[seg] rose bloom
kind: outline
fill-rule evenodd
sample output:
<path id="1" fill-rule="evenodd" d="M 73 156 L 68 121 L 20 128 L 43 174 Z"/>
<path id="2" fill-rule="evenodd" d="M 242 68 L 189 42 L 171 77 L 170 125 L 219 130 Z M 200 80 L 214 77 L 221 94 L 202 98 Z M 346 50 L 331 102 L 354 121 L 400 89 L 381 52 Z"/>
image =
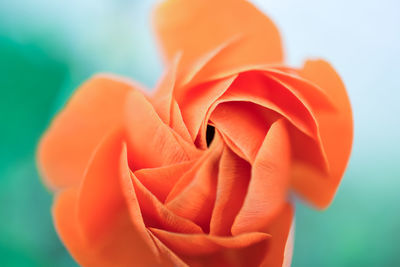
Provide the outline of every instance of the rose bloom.
<path id="1" fill-rule="evenodd" d="M 288 196 L 292 191 L 317 208 L 326 208 L 332 199 L 346 167 L 352 143 L 352 116 L 349 101 L 343 84 L 333 68 L 323 60 L 308 61 L 300 68 L 285 67 L 279 32 L 268 18 L 245 0 L 170 0 L 160 4 L 155 11 L 154 24 L 168 69 L 150 96 L 139 84 L 109 75 L 97 75 L 83 84 L 53 121 L 41 140 L 38 150 L 38 165 L 45 182 L 56 194 L 53 210 L 55 226 L 63 242 L 76 261 L 83 266 L 290 266 L 293 244 L 293 207 Z"/>

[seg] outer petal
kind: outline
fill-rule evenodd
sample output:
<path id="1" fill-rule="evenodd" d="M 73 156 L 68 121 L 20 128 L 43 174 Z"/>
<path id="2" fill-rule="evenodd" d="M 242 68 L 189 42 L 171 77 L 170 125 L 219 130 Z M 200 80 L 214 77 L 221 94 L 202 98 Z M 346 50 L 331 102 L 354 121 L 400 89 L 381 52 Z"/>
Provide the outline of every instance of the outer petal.
<path id="1" fill-rule="evenodd" d="M 279 33 L 274 24 L 259 10 L 247 1 L 239 0 L 221 0 L 217 1 L 207 0 L 168 0 L 159 5 L 156 10 L 154 19 L 155 27 L 160 39 L 167 61 L 171 60 L 177 52 L 182 51 L 182 66 L 193 63 L 222 44 L 236 37 L 240 39 L 231 45 L 225 51 L 217 54 L 224 55 L 216 61 L 215 69 L 222 71 L 226 68 L 235 68 L 243 65 L 265 63 L 274 63 L 282 61 L 282 51 Z"/>
<path id="2" fill-rule="evenodd" d="M 158 264 L 157 251 L 151 238 L 145 230 L 140 214 L 134 222 L 129 215 L 120 180 L 120 155 L 122 151 L 121 139 L 114 135 L 110 135 L 97 149 L 91 161 L 83 184 L 79 191 L 73 188 L 62 192 L 57 198 L 53 209 L 56 228 L 66 246 L 77 261 L 84 266 L 128 266 L 134 262 L 136 266 L 146 266 Z"/>
<path id="3" fill-rule="evenodd" d="M 272 79 L 279 83 L 284 87 L 291 91 L 295 96 L 307 106 L 315 110 L 333 111 L 336 109 L 326 93 L 312 82 L 293 74 L 290 69 L 286 72 L 280 70 L 276 68 L 266 68 L 264 71 L 267 76 Z"/>
<path id="4" fill-rule="evenodd" d="M 303 197 L 317 206 L 323 208 L 329 205 L 336 191 L 345 170 L 350 154 L 353 136 L 353 127 L 352 114 L 349 100 L 344 86 L 340 78 L 331 66 L 327 62 L 320 60 L 315 61 L 308 61 L 299 73 L 303 77 L 313 82 L 323 89 L 331 100 L 336 109 L 336 112 L 316 112 L 315 116 L 318 122 L 322 144 L 325 150 L 330 167 L 329 176 L 314 169 L 313 166 L 299 164 L 295 165 L 293 176 L 293 186 Z"/>
<path id="5" fill-rule="evenodd" d="M 76 189 L 67 189 L 58 195 L 53 207 L 53 212 L 56 229 L 61 238 L 74 258 L 80 265 L 90 267 L 128 266 L 133 262 L 138 266 L 157 266 L 156 256 L 148 249 L 146 244 L 141 240 L 141 236 L 136 232 L 130 223 L 129 216 L 126 211 L 121 213 L 114 218 L 113 224 L 108 225 L 109 232 L 94 244 L 87 242 L 80 232 L 79 225 L 76 214 L 77 197 L 77 193 Z"/>
<path id="6" fill-rule="evenodd" d="M 282 210 L 279 214 L 274 220 L 265 230 L 268 233 L 272 235 L 267 246 L 265 257 L 260 265 L 260 266 L 265 267 L 286 267 L 290 266 L 292 257 L 294 238 L 293 240 L 294 228 L 294 212 L 293 208 L 290 204 L 286 204 Z"/>
<path id="7" fill-rule="evenodd" d="M 82 178 L 84 171 L 95 148 L 107 133 L 112 129 L 120 125 L 123 117 L 125 98 L 129 91 L 133 91 L 134 87 L 132 84 L 105 76 L 96 76 L 91 79 L 82 85 L 65 107 L 54 120 L 40 142 L 38 150 L 38 166 L 45 181 L 51 188 L 55 189 L 78 184 Z"/>

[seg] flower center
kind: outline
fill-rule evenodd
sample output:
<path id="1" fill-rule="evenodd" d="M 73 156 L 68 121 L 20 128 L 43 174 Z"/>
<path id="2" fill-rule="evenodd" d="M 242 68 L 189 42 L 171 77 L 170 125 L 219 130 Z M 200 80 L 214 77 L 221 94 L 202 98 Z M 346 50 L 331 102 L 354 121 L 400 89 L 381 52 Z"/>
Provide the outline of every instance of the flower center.
<path id="1" fill-rule="evenodd" d="M 215 129 L 214 126 L 210 125 L 207 125 L 206 133 L 206 137 L 207 147 L 209 147 L 214 138 L 215 133 Z"/>

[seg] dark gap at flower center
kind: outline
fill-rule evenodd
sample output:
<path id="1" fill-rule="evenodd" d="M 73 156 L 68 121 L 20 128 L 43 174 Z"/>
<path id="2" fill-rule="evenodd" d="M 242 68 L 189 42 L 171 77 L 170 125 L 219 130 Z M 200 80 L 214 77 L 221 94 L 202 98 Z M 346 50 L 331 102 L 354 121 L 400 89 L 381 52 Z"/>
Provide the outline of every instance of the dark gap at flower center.
<path id="1" fill-rule="evenodd" d="M 206 133 L 206 137 L 207 147 L 209 147 L 214 138 L 215 133 L 215 129 L 214 126 L 208 125 L 207 126 Z"/>

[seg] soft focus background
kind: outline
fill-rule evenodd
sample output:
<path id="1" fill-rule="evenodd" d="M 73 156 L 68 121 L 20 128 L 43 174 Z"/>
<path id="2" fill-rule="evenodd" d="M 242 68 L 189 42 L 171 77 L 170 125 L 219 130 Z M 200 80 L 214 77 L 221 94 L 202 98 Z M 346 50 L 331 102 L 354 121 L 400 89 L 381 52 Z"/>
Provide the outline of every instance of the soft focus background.
<path id="1" fill-rule="evenodd" d="M 60 109 L 77 86 L 95 72 L 104 71 L 113 72 L 131 77 L 152 88 L 163 69 L 150 24 L 150 9 L 156 1 L 108 0 L 72 0 L 64 1 L 36 0 L 0 1 L 0 212 L 0 266 L 77 266 L 58 239 L 52 224 L 50 211 L 52 196 L 42 185 L 36 173 L 34 157 L 36 143 L 52 116 Z M 400 2 L 396 0 L 369 0 L 359 1 L 337 0 L 255 0 L 254 2 L 276 22 L 282 33 L 289 63 L 299 67 L 306 57 L 323 57 L 330 61 L 342 76 L 347 87 L 353 105 L 355 125 L 355 139 L 351 161 L 335 200 L 329 209 L 322 212 L 313 210 L 298 202 L 296 220 L 296 238 L 293 267 L 324 266 L 400 266 L 400 106 Z"/>

